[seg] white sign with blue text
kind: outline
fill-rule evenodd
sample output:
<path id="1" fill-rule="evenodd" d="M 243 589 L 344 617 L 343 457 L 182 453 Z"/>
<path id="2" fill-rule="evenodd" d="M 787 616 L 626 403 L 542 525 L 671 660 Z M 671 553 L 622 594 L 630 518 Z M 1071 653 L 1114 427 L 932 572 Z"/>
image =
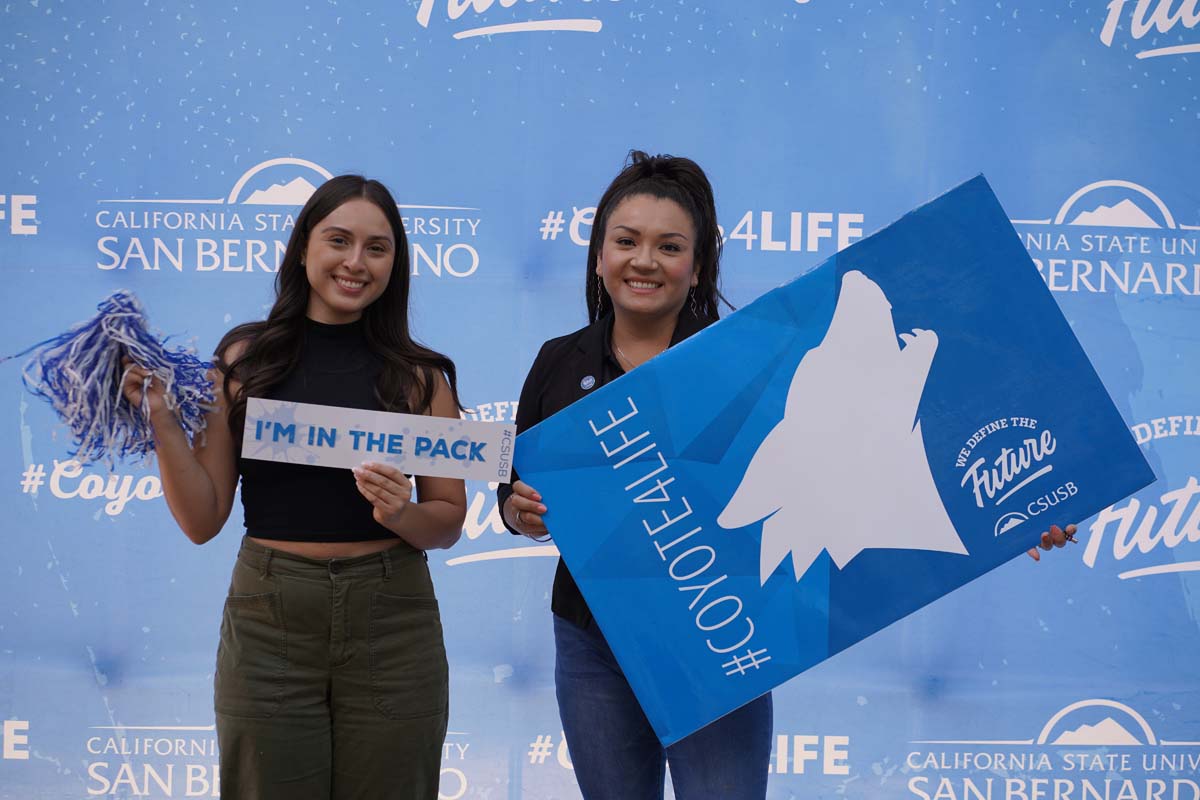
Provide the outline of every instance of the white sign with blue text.
<path id="1" fill-rule="evenodd" d="M 368 461 L 389 464 L 409 474 L 508 483 L 511 479 L 511 462 L 515 430 L 510 424 L 376 411 L 255 398 L 248 398 L 241 456 L 246 458 L 316 466 L 352 468 Z"/>
<path id="2" fill-rule="evenodd" d="M 1080 521 L 1154 481 L 1153 473 L 987 184 L 980 176 L 949 192 L 520 435 L 516 471 L 545 498 L 547 526 L 659 737 L 667 745 L 1028 549 L 1050 525 Z"/>

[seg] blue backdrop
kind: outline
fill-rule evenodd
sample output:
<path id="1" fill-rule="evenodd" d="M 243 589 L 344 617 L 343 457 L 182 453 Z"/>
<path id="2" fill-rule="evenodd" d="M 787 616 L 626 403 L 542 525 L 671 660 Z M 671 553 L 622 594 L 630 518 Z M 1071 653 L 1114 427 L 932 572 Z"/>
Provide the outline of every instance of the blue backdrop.
<path id="1" fill-rule="evenodd" d="M 1160 480 L 1081 527 L 1080 543 L 1036 563 L 1016 560 L 825 663 L 778 690 L 770 797 L 937 798 L 1065 796 L 1193 797 L 1200 770 L 1200 468 L 1200 386 L 1194 365 L 1200 355 L 1200 189 L 1197 9 L 1190 0 L 1077 0 L 1073 3 L 738 0 L 399 0 L 353 3 L 78 3 L 32 0 L 0 6 L 0 261 L 9 307 L 0 324 L 5 353 L 59 332 L 116 287 L 136 290 L 159 329 L 189 337 L 207 354 L 229 326 L 265 313 L 280 249 L 309 185 L 351 170 L 382 178 L 403 206 L 411 239 L 416 333 L 457 361 L 465 400 L 480 418 L 511 420 L 524 373 L 542 341 L 582 326 L 584 261 L 592 207 L 631 147 L 695 157 L 712 177 L 725 236 L 724 289 L 741 306 L 949 187 L 984 171 Z M 195 549 L 166 513 L 155 471 L 124 466 L 114 475 L 69 463 L 62 428 L 22 390 L 17 363 L 0 364 L 0 488 L 8 513 L 0 531 L 0 798 L 213 797 L 212 673 L 219 613 L 240 531 L 240 510 L 217 540 Z M 444 754 L 443 798 L 577 798 L 553 698 L 549 600 L 554 554 L 503 532 L 488 485 L 470 484 L 464 538 L 453 550 L 431 554 L 451 661 L 451 731 Z"/>

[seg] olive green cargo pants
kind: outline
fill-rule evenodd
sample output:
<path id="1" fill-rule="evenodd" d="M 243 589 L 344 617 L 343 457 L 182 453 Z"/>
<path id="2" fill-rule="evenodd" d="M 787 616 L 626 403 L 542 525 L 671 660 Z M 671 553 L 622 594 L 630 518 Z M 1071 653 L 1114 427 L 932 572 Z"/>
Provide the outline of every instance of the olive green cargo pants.
<path id="1" fill-rule="evenodd" d="M 379 554 L 346 559 L 312 560 L 265 548 L 246 539 L 239 553 L 222 619 L 215 680 L 215 699 L 222 797 L 228 800 L 436 800 L 448 711 L 448 671 L 437 604 L 424 554 L 403 545 Z"/>

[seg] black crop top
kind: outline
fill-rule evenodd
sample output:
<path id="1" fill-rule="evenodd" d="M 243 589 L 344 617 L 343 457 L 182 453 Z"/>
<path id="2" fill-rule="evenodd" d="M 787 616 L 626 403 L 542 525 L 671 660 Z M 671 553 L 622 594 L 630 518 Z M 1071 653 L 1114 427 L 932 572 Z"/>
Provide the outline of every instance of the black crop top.
<path id="1" fill-rule="evenodd" d="M 375 521 L 371 504 L 358 492 L 352 473 L 346 469 L 290 464 L 239 458 L 244 522 L 247 534 L 260 539 L 309 542 L 345 542 L 394 539 L 398 536 Z M 374 410 L 382 410 L 375 396 L 375 385 L 382 368 L 382 360 L 368 350 L 361 321 L 334 326 L 306 319 L 298 366 L 266 394 L 271 399 Z"/>

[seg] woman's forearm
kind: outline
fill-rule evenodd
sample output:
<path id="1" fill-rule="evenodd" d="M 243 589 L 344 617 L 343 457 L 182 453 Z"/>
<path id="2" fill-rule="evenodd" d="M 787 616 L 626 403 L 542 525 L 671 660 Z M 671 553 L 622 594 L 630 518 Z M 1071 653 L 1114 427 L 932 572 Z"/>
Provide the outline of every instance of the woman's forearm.
<path id="1" fill-rule="evenodd" d="M 225 502 L 213 479 L 189 443 L 185 434 L 170 410 L 163 409 L 151 416 L 156 452 L 164 495 L 171 513 L 189 540 L 197 544 L 203 544 L 217 535 L 228 518 L 231 503 Z M 210 414 L 209 427 L 224 424 L 223 420 Z"/>
<path id="2" fill-rule="evenodd" d="M 443 549 L 453 546 L 460 539 L 465 512 L 463 507 L 445 500 L 432 499 L 422 502 L 410 502 L 400 514 L 396 524 L 390 529 L 415 548 L 420 550 Z"/>

